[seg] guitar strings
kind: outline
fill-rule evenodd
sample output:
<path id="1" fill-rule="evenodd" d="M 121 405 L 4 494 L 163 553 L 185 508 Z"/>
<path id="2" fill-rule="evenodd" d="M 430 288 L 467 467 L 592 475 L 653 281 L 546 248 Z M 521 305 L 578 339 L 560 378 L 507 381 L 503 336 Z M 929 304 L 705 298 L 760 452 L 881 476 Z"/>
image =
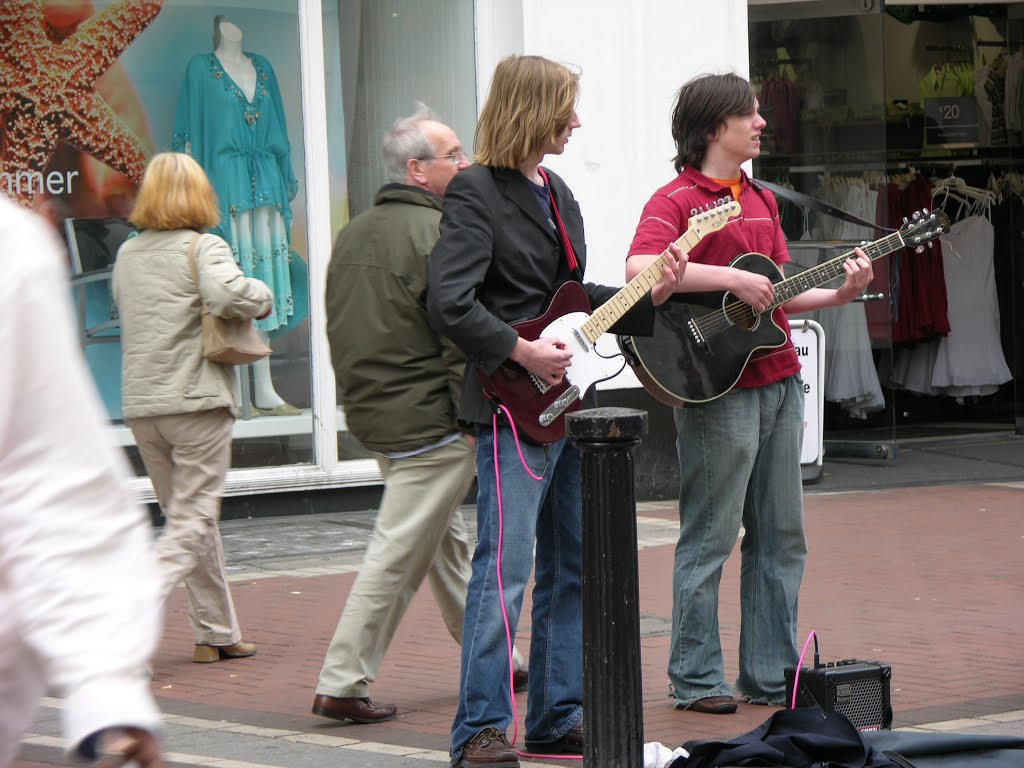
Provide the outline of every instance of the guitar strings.
<path id="1" fill-rule="evenodd" d="M 781 281 L 775 285 L 776 301 L 763 313 L 758 313 L 747 303 L 740 301 L 731 302 L 723 308 L 694 319 L 694 324 L 703 336 L 709 336 L 732 326 L 748 327 L 756 321 L 759 314 L 769 314 L 777 308 L 808 288 L 822 285 L 844 274 L 842 264 L 856 252 L 852 250 L 831 260 L 799 274 Z M 905 244 L 899 232 L 879 240 L 860 246 L 872 260 L 897 250 Z M 801 289 L 789 295 L 790 291 L 795 285 Z M 780 299 L 780 294 L 785 297 Z"/>

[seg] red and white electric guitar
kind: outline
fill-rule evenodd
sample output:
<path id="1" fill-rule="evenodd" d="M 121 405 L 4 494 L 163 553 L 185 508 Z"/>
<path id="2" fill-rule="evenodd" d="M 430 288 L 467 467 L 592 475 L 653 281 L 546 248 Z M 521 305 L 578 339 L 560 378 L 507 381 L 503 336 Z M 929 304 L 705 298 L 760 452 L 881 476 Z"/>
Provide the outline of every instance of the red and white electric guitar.
<path id="1" fill-rule="evenodd" d="M 508 409 L 517 428 L 532 442 L 546 444 L 560 440 L 565 434 L 564 415 L 581 407 L 581 399 L 593 385 L 618 375 L 626 364 L 621 354 L 606 356 L 596 350 L 596 341 L 660 281 L 665 257 L 660 256 L 592 314 L 584 288 L 576 281 L 566 282 L 557 290 L 545 312 L 537 318 L 512 324 L 520 336 L 530 341 L 544 337 L 560 339 L 572 355 L 572 361 L 562 381 L 557 384 L 548 383 L 512 361 L 507 361 L 491 374 L 478 373 L 485 392 Z M 707 235 L 724 227 L 728 220 L 739 215 L 741 209 L 738 202 L 724 199 L 720 204 L 688 219 L 688 230 L 676 242 L 684 250 L 689 251 Z"/>

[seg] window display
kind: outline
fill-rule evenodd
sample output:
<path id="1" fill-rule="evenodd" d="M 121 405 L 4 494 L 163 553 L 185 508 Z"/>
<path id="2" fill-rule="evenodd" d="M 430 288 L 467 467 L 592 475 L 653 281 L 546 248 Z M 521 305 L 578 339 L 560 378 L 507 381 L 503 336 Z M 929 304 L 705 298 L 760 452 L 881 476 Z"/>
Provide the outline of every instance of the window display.
<path id="1" fill-rule="evenodd" d="M 121 344 L 117 312 L 110 296 L 109 276 L 118 246 L 133 232 L 121 223 L 130 213 L 144 166 L 155 152 L 171 150 L 190 152 L 212 179 L 221 205 L 221 223 L 212 230 L 228 241 L 243 272 L 267 283 L 276 295 L 272 313 L 258 325 L 275 353 L 252 366 L 239 367 L 237 400 L 244 415 L 234 427 L 234 468 L 313 462 L 308 282 L 303 132 L 298 3 L 231 5 L 229 19 L 205 4 L 175 0 L 72 0 L 55 4 L 16 0 L 0 4 L 4 42 L 0 56 L 4 86 L 0 99 L 0 192 L 45 214 L 66 238 L 83 348 L 117 436 L 141 473 L 132 435 L 121 422 Z"/>
<path id="2" fill-rule="evenodd" d="M 1021 321 L 1021 211 L 1018 158 L 1023 139 L 1024 60 L 1019 51 L 1024 32 L 1021 4 L 877 5 L 866 11 L 819 0 L 802 4 L 799 15 L 779 6 L 751 6 L 749 41 L 752 77 L 761 84 L 761 101 L 770 132 L 753 174 L 810 194 L 877 224 L 878 229 L 853 225 L 787 204 L 781 211 L 796 269 L 813 267 L 835 252 L 899 227 L 916 210 L 942 208 L 952 222 L 952 231 L 930 250 L 903 249 L 875 263 L 875 278 L 867 293 L 880 299 L 819 313 L 826 337 L 825 440 L 928 436 L 956 431 L 997 431 L 1022 422 L 1019 392 Z"/>
<path id="3" fill-rule="evenodd" d="M 290 249 L 292 216 L 290 203 L 299 188 L 291 163 L 287 127 L 279 86 L 269 59 L 242 49 L 243 31 L 220 14 L 213 19 L 213 53 L 196 54 L 189 60 L 178 104 L 172 149 L 189 153 L 204 167 L 219 198 L 222 222 L 214 231 L 228 242 L 245 276 L 258 278 L 274 290 L 274 306 L 269 316 L 255 323 L 262 333 L 279 335 L 296 326 L 308 313 L 308 307 L 296 307 L 292 276 L 302 259 Z M 270 375 L 269 358 L 253 364 L 255 390 L 251 402 L 258 413 L 269 415 L 298 415 L 302 411 L 282 399 L 275 390 Z M 303 281 L 305 270 L 296 273 Z"/>

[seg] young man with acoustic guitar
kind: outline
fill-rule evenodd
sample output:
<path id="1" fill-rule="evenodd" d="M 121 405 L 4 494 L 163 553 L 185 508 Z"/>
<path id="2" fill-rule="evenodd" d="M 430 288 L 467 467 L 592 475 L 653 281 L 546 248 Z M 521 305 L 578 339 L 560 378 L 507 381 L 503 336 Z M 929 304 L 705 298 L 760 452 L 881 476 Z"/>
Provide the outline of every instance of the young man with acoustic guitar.
<path id="1" fill-rule="evenodd" d="M 807 549 L 803 530 L 802 483 L 799 459 L 803 427 L 803 394 L 800 364 L 790 339 L 786 314 L 843 304 L 859 296 L 872 277 L 871 262 L 860 248 L 843 265 L 846 280 L 837 290 L 813 287 L 778 307 L 770 277 L 729 265 L 745 252 L 759 252 L 780 267 L 790 260 L 774 196 L 752 185 L 741 164 L 759 156 L 761 132 L 766 126 L 750 83 L 735 74 L 701 76 L 686 83 L 678 92 L 672 115 L 676 178 L 655 192 L 643 210 L 626 263 L 627 279 L 641 271 L 685 228 L 689 216 L 727 195 L 740 202 L 742 214 L 713 237 L 691 249 L 679 292 L 729 292 L 756 323 L 772 322 L 786 333 L 782 346 L 754 351 L 722 397 L 698 397 L 674 411 L 680 471 L 680 536 L 675 555 L 673 625 L 668 669 L 675 708 L 718 714 L 735 713 L 738 704 L 725 678 L 718 622 L 718 597 L 723 564 L 731 553 L 742 523 L 741 623 L 737 693 L 751 703 L 782 706 L 785 696 L 784 668 L 797 663 L 797 603 Z M 743 320 L 733 312 L 728 319 Z"/>

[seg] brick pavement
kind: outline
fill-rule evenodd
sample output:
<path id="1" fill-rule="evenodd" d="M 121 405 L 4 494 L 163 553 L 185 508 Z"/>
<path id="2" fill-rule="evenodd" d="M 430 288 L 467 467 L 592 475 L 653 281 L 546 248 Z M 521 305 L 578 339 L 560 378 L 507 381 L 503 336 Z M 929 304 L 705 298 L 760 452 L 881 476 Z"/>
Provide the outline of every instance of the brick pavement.
<path id="1" fill-rule="evenodd" d="M 812 628 L 818 633 L 822 661 L 853 657 L 883 660 L 893 666 L 892 699 L 897 727 L 1024 710 L 1024 571 L 1024 485 L 973 484 L 807 495 L 806 514 L 810 554 L 801 597 L 801 641 Z M 323 654 L 354 576 L 351 572 L 308 576 L 276 576 L 235 582 L 233 591 L 246 638 L 259 644 L 260 653 L 251 659 L 197 665 L 191 662 L 192 636 L 184 612 L 184 591 L 179 589 L 171 600 L 163 641 L 154 662 L 154 690 L 165 713 L 359 740 L 444 753 L 458 687 L 458 651 L 444 629 L 427 588 L 415 597 L 371 691 L 374 698 L 399 704 L 398 720 L 374 726 L 335 723 L 311 715 L 309 709 Z M 714 716 L 672 710 L 666 697 L 667 624 L 671 603 L 672 542 L 663 536 L 639 551 L 641 610 L 648 631 L 642 641 L 645 739 L 675 746 L 690 738 L 730 738 L 754 727 L 770 714 L 769 708 L 743 705 L 735 716 Z M 734 678 L 738 636 L 738 553 L 728 561 L 722 583 L 721 625 L 728 675 Z M 676 514 L 673 503 L 641 504 L 640 515 L 670 530 Z M 520 631 L 520 648 L 526 651 L 526 634 Z M 288 523 L 281 523 L 280 536 L 288 536 Z"/>

